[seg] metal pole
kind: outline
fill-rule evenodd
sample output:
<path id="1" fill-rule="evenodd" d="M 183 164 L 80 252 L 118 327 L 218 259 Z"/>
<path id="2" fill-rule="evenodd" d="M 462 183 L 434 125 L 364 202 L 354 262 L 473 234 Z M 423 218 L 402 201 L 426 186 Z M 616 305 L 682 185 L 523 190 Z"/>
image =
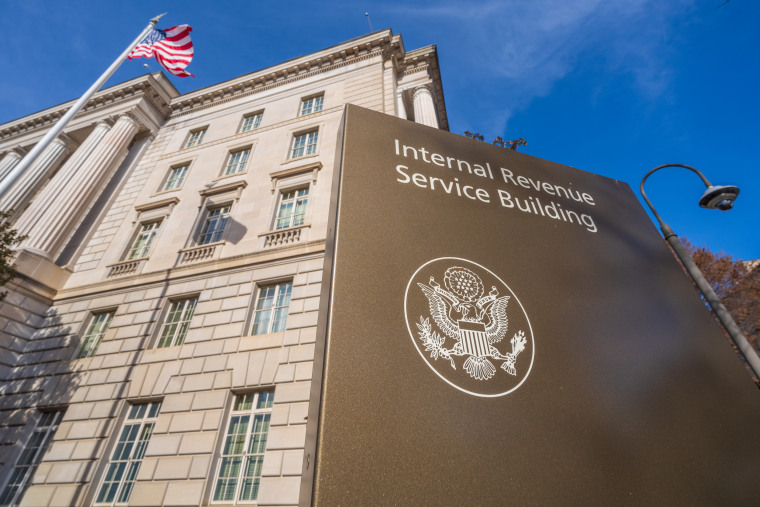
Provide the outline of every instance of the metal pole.
<path id="1" fill-rule="evenodd" d="M 640 192 L 659 223 L 665 239 L 672 248 L 701 292 L 721 323 L 724 327 L 733 341 L 737 346 L 756 377 L 760 380 L 760 358 L 746 337 L 713 290 L 711 286 L 694 262 L 690 254 L 673 231 L 661 218 L 646 195 L 644 188 L 645 181 L 654 172 L 665 167 L 680 167 L 688 169 L 698 174 L 708 188 L 712 185 L 701 172 L 690 166 L 679 164 L 666 164 L 653 169 L 646 174 L 640 183 Z"/>
<path id="2" fill-rule="evenodd" d="M 24 157 L 0 183 L 0 198 L 35 160 L 38 156 L 61 132 L 68 123 L 111 76 L 118 68 L 131 51 L 146 37 L 155 26 L 160 18 L 167 13 L 164 13 L 153 18 L 140 34 L 100 77 L 75 103 L 30 151 Z"/>

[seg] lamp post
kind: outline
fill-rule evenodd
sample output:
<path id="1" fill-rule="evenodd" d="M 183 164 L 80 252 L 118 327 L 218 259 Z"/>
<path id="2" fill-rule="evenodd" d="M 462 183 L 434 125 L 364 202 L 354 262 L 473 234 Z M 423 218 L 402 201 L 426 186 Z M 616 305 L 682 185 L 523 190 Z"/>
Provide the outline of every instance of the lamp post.
<path id="1" fill-rule="evenodd" d="M 680 167 L 693 171 L 701 178 L 707 189 L 699 201 L 699 205 L 704 208 L 726 211 L 733 207 L 733 203 L 739 193 L 738 187 L 732 186 L 713 186 L 700 171 L 690 166 L 681 164 L 665 164 L 650 170 L 643 178 L 640 185 L 640 191 L 645 201 L 658 221 L 664 237 L 681 261 L 714 312 L 746 360 L 756 377 L 760 380 L 760 359 L 748 340 L 715 293 L 710 285 L 694 262 L 690 254 L 673 231 L 662 219 L 648 198 L 644 190 L 644 183 L 650 175 L 659 170 L 668 167 Z"/>

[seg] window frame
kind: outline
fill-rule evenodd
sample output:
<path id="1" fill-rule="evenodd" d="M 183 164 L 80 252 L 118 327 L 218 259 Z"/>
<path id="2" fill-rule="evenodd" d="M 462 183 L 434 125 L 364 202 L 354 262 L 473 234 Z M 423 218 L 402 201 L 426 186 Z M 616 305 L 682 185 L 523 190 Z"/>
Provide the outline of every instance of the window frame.
<path id="1" fill-rule="evenodd" d="M 292 138 L 289 147 L 289 159 L 294 160 L 317 155 L 319 151 L 319 137 L 320 127 L 315 127 L 305 130 L 297 131 L 292 134 Z M 301 146 L 297 146 L 298 140 L 300 138 L 306 138 L 305 143 Z M 308 137 L 312 134 L 316 135 L 312 144 Z M 295 151 L 300 149 L 304 151 L 297 155 Z M 313 147 L 312 151 L 308 151 L 310 146 Z"/>
<path id="2" fill-rule="evenodd" d="M 266 452 L 266 445 L 271 427 L 271 419 L 275 388 L 243 392 L 233 392 L 229 413 L 225 419 L 224 433 L 220 441 L 220 446 L 211 483 L 209 504 L 251 504 L 257 502 L 260 491 L 260 482 L 262 477 L 263 463 Z M 240 495 L 243 489 L 245 474 L 250 459 L 258 459 L 258 468 L 251 477 L 253 483 L 258 482 L 255 495 L 249 499 L 240 499 Z M 227 442 L 232 430 L 239 430 L 239 423 L 234 425 L 233 421 L 236 417 L 240 419 L 248 417 L 243 438 Z M 255 450 L 259 452 L 251 452 L 251 445 L 257 416 L 261 416 L 261 422 L 265 427 L 265 431 L 257 433 L 264 436 L 257 443 Z M 239 466 L 233 480 L 233 475 L 220 477 L 224 470 L 225 460 L 228 459 L 234 463 L 235 458 L 239 459 Z M 230 478 L 234 481 L 231 499 L 218 499 L 222 479 L 227 479 L 223 491 L 229 491 Z M 238 399 L 251 396 L 251 406 L 247 409 L 238 409 Z M 239 445 L 239 452 L 229 452 L 229 443 Z M 263 407 L 257 406 L 266 393 Z M 239 436 L 243 434 L 237 432 L 232 435 Z"/>
<path id="3" fill-rule="evenodd" d="M 224 244 L 231 228 L 231 220 L 234 215 L 236 206 L 240 199 L 243 191 L 249 185 L 245 179 L 239 179 L 225 184 L 213 185 L 209 188 L 205 188 L 199 191 L 200 201 L 195 219 L 187 234 L 184 247 L 180 251 L 180 263 L 188 262 L 184 257 L 200 249 L 206 249 L 210 245 Z M 202 244 L 198 242 L 203 230 L 210 210 L 230 205 L 229 217 L 220 240 L 216 242 Z M 211 255 L 217 257 L 220 253 L 220 248 L 215 248 Z"/>
<path id="4" fill-rule="evenodd" d="M 282 280 L 273 280 L 258 282 L 254 290 L 255 296 L 252 302 L 249 321 L 246 327 L 249 336 L 256 336 L 281 332 L 286 332 L 290 306 L 292 301 L 293 283 L 293 279 L 286 279 Z M 274 288 L 274 292 L 271 297 L 273 301 L 271 306 L 259 308 L 263 292 Z M 265 312 L 269 312 L 266 321 L 266 329 L 261 332 L 256 332 L 259 324 L 256 316 Z M 287 301 L 285 305 L 278 305 L 280 294 L 280 287 L 287 285 Z M 273 319 L 277 309 L 285 308 L 284 316 L 279 319 Z M 275 322 L 282 320 L 281 327 L 275 328 Z"/>
<path id="5" fill-rule="evenodd" d="M 1 505 L 16 505 L 22 501 L 25 493 L 37 468 L 42 461 L 65 414 L 66 408 L 40 411 L 40 418 L 24 444 L 21 452 L 16 458 L 15 462 L 8 475 L 8 479 L 0 491 L 0 501 L 8 500 Z M 25 464 L 20 464 L 21 460 L 28 455 L 28 451 L 35 440 L 35 435 L 41 433 L 41 428 L 43 435 L 38 445 L 32 452 L 32 456 Z M 12 494 L 9 490 L 14 482 L 14 477 L 22 477 Z M 48 414 L 53 414 L 51 423 L 43 425 Z M 16 470 L 21 467 L 27 468 L 21 474 L 15 475 Z"/>
<path id="6" fill-rule="evenodd" d="M 94 357 L 101 343 L 110 329 L 110 325 L 115 315 L 117 308 L 105 308 L 92 311 L 86 320 L 81 330 L 79 343 L 74 353 L 73 360 L 89 358 Z M 99 318 L 106 315 L 111 315 L 107 319 L 104 329 L 99 329 L 95 332 L 93 341 L 89 342 L 89 346 L 85 352 L 85 347 L 88 343 L 88 338 L 94 330 L 92 327 Z"/>
<path id="7" fill-rule="evenodd" d="M 271 226 L 271 230 L 274 231 L 306 225 L 308 214 L 308 204 L 310 196 L 310 185 L 307 184 L 281 189 L 279 193 Z M 291 213 L 286 217 L 280 217 L 286 196 L 292 193 L 295 194 L 293 198 L 293 205 L 291 208 Z M 302 196 L 305 201 L 302 213 L 294 213 L 298 208 L 298 203 Z M 288 218 L 288 224 L 283 226 L 278 225 L 283 218 Z M 302 217 L 300 223 L 294 223 L 294 218 L 299 215 Z M 306 190 L 305 196 L 298 195 L 298 192 Z"/>
<path id="8" fill-rule="evenodd" d="M 105 461 L 99 483 L 92 500 L 92 505 L 106 505 L 125 504 L 129 502 L 147 448 L 158 421 L 163 400 L 148 400 L 137 402 L 127 402 L 127 407 L 118 431 L 113 434 L 113 444 L 108 450 L 109 459 Z M 110 501 L 98 501 L 103 493 L 106 482 L 116 483 L 116 487 L 113 497 Z M 128 424 L 131 427 L 137 426 L 137 430 L 134 434 L 134 438 L 128 448 L 126 459 L 115 459 L 116 457 L 123 458 L 123 452 L 127 445 L 120 447 L 122 442 L 131 442 L 122 438 L 130 436 L 127 430 Z M 125 464 L 120 471 L 118 467 L 114 470 L 121 475 L 118 481 L 107 481 L 114 461 Z M 131 482 L 125 498 L 121 499 L 124 493 L 124 487 L 127 482 Z M 138 414 L 142 406 L 146 407 L 141 417 L 132 417 Z M 145 428 L 151 424 L 147 437 L 143 438 L 146 432 Z M 129 421 L 140 421 L 135 423 Z"/>
<path id="9" fill-rule="evenodd" d="M 154 344 L 153 349 L 166 348 L 183 345 L 191 324 L 199 301 L 200 294 L 190 294 L 169 298 L 162 319 L 162 325 L 158 327 Z M 183 309 L 180 316 L 181 320 L 173 322 L 169 322 L 175 304 L 188 302 L 195 301 L 188 317 L 186 314 L 186 309 Z M 171 341 L 168 344 L 162 345 L 163 336 L 164 330 L 168 325 L 179 324 L 172 333 Z M 179 334 L 179 343 L 177 343 Z"/>
<path id="10" fill-rule="evenodd" d="M 264 108 L 244 115 L 243 116 L 240 127 L 238 131 L 240 133 L 250 132 L 255 130 L 259 128 L 263 120 Z M 252 125 L 247 125 L 250 118 Z"/>
<path id="11" fill-rule="evenodd" d="M 205 209 L 196 234 L 193 241 L 194 246 L 201 246 L 224 241 L 225 239 L 230 217 L 232 213 L 233 202 L 229 201 L 220 203 L 210 203 Z M 214 230 L 210 232 L 206 229 L 210 224 L 211 215 L 214 211 L 227 209 L 223 222 L 222 228 L 215 226 Z M 202 236 L 212 234 L 208 241 L 201 241 Z M 216 235 L 217 239 L 213 239 Z"/>
<path id="12" fill-rule="evenodd" d="M 182 146 L 183 149 L 194 147 L 198 146 L 202 144 L 208 129 L 208 125 L 192 129 L 188 133 Z"/>
<path id="13" fill-rule="evenodd" d="M 174 208 L 179 202 L 179 198 L 172 197 L 135 206 L 136 217 L 131 223 L 132 229 L 130 235 L 124 233 L 122 242 L 120 246 L 119 257 L 115 257 L 112 264 L 108 264 L 106 267 L 111 269 L 111 273 L 125 266 L 137 266 L 133 269 L 127 272 L 134 273 L 140 272 L 148 258 L 148 256 L 129 259 L 129 254 L 143 226 L 152 222 L 161 222 L 161 226 L 152 240 L 148 255 L 160 239 L 162 232 L 167 226 L 166 224 Z"/>
<path id="14" fill-rule="evenodd" d="M 219 178 L 224 178 L 246 173 L 248 171 L 248 167 L 253 149 L 253 145 L 249 145 L 241 147 L 235 149 L 229 150 Z M 233 162 L 233 158 L 238 155 L 243 159 Z M 234 172 L 229 172 L 231 167 L 235 168 Z"/>
<path id="15" fill-rule="evenodd" d="M 155 242 L 157 237 L 162 229 L 165 218 L 163 215 L 159 217 L 141 221 L 139 224 L 139 229 L 136 229 L 125 253 L 122 260 L 125 261 L 133 261 L 143 259 L 147 259 L 149 255 L 152 246 Z M 144 251 L 143 255 L 132 256 L 132 252 L 135 250 L 137 242 L 140 240 L 141 233 L 145 232 L 145 228 L 155 224 L 157 224 L 157 228 L 147 232 L 152 232 L 145 245 L 140 248 Z"/>
<path id="16" fill-rule="evenodd" d="M 190 168 L 191 161 L 184 162 L 171 165 L 157 192 L 158 193 L 170 192 L 180 190 L 184 184 L 186 178 Z M 167 186 L 172 179 L 171 178 L 173 171 L 184 168 L 185 169 L 181 177 L 178 185 L 174 186 L 171 188 L 167 188 Z"/>
<path id="17" fill-rule="evenodd" d="M 322 111 L 324 108 L 324 102 L 325 96 L 324 91 L 304 97 L 302 97 L 299 106 L 299 112 L 298 117 L 307 116 Z"/>

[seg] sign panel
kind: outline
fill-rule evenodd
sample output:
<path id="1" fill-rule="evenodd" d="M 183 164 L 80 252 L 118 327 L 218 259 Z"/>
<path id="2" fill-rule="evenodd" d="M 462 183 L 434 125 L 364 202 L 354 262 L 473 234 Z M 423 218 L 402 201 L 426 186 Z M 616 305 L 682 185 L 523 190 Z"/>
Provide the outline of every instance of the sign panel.
<path id="1" fill-rule="evenodd" d="M 309 432 L 303 502 L 321 505 L 421 505 L 582 504 L 756 503 L 760 488 L 760 392 L 701 302 L 627 184 L 353 106 L 348 106 L 333 198 L 335 202 L 321 320 Z"/>

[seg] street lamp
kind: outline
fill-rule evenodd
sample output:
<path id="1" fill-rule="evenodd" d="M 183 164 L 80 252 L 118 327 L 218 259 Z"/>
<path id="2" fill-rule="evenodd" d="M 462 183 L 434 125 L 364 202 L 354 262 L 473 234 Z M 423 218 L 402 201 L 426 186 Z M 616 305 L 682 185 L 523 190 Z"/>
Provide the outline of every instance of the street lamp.
<path id="1" fill-rule="evenodd" d="M 673 231 L 661 218 L 646 195 L 644 188 L 644 184 L 648 177 L 656 171 L 668 167 L 680 167 L 693 171 L 701 178 L 707 189 L 699 201 L 699 205 L 704 208 L 726 211 L 733 207 L 733 203 L 739 193 L 738 187 L 732 186 L 713 186 L 700 171 L 690 166 L 681 164 L 665 164 L 650 170 L 643 178 L 640 185 L 640 192 L 659 223 L 665 239 L 670 245 L 683 264 L 712 309 L 731 337 L 750 366 L 756 378 L 760 379 L 760 358 L 718 297 L 693 261 L 692 257 Z"/>

